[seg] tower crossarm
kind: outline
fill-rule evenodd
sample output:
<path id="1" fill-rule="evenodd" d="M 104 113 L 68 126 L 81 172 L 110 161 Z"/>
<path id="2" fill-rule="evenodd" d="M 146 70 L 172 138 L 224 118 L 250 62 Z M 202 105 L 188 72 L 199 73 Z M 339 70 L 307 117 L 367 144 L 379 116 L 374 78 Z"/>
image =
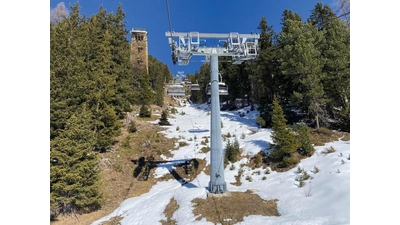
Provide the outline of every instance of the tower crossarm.
<path id="1" fill-rule="evenodd" d="M 210 56 L 212 51 L 214 50 L 218 56 L 228 56 L 232 57 L 232 62 L 235 64 L 239 64 L 246 60 L 248 60 L 256 58 L 258 53 L 258 40 L 261 36 L 255 33 L 247 34 L 239 34 L 238 32 L 224 33 L 210 33 L 188 32 L 166 32 L 165 34 L 169 41 L 172 51 L 171 55 L 174 64 L 178 63 L 180 65 L 187 65 L 193 55 L 204 56 Z M 218 43 L 214 46 L 208 43 Z"/>

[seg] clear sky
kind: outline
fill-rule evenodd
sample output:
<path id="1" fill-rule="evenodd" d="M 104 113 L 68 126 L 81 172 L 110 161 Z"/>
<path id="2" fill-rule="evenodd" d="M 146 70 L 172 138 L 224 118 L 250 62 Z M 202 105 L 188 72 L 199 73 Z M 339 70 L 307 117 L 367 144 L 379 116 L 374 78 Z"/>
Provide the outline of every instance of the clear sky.
<path id="1" fill-rule="evenodd" d="M 257 28 L 262 16 L 266 17 L 267 22 L 278 33 L 281 29 L 280 21 L 281 23 L 282 14 L 285 9 L 289 9 L 294 12 L 299 13 L 304 22 L 311 15 L 311 11 L 318 1 L 328 5 L 335 10 L 335 0 L 281 0 L 277 1 L 267 0 L 255 0 L 249 1 L 227 0 L 168 0 L 169 5 L 172 29 L 176 32 L 187 32 L 194 31 L 208 33 L 224 33 L 237 32 L 247 34 L 253 32 L 258 32 Z M 172 61 L 170 56 L 171 52 L 165 32 L 169 30 L 167 5 L 165 0 L 156 0 L 128 1 L 124 0 L 118 1 L 114 0 L 110 1 L 98 0 L 82 0 L 78 2 L 81 7 L 81 15 L 85 14 L 87 17 L 98 12 L 100 4 L 109 12 L 115 12 L 120 1 L 126 16 L 126 29 L 130 30 L 133 28 L 145 28 L 148 32 L 149 50 L 149 54 L 156 58 L 168 66 L 174 76 L 180 71 L 193 74 L 200 68 L 202 62 L 199 62 L 199 58 L 195 58 L 186 66 L 173 65 Z M 50 0 L 50 7 L 51 9 L 57 6 L 63 0 Z M 74 5 L 76 1 L 68 1 L 63 1 L 67 7 Z"/>

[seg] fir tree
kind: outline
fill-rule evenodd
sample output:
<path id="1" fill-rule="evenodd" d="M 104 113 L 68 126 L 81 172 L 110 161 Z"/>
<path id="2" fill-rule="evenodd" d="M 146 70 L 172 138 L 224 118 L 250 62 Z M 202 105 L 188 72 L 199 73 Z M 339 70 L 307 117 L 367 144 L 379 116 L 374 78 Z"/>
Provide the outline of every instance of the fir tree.
<path id="1" fill-rule="evenodd" d="M 293 153 L 296 152 L 300 145 L 297 139 L 292 130 L 287 127 L 286 122 L 282 108 L 279 103 L 276 97 L 274 97 L 273 105 L 272 126 L 272 135 L 271 135 L 273 142 L 272 146 L 275 150 L 269 156 L 276 162 L 281 162 L 282 167 L 287 167 L 295 163 L 293 159 Z"/>
<path id="2" fill-rule="evenodd" d="M 237 138 L 235 137 L 234 141 L 232 144 L 229 138 L 227 141 L 227 143 L 225 149 L 225 159 L 231 162 L 236 162 L 240 151 L 240 148 L 239 143 Z"/>
<path id="3" fill-rule="evenodd" d="M 168 120 L 167 115 L 168 117 L 167 112 L 166 110 L 163 110 L 162 113 L 160 120 L 158 124 L 161 125 L 171 125 L 169 121 Z"/>
<path id="4" fill-rule="evenodd" d="M 148 74 L 145 70 L 140 78 L 140 93 L 139 100 L 140 104 L 149 105 L 153 103 L 154 101 L 154 94 L 150 86 L 150 79 Z"/>
<path id="5" fill-rule="evenodd" d="M 150 118 L 151 116 L 151 108 L 150 110 L 148 105 L 142 105 L 140 109 L 139 116 L 140 117 L 146 117 Z"/>
<path id="6" fill-rule="evenodd" d="M 101 195 L 99 191 L 99 171 L 97 165 L 99 161 L 99 154 L 93 151 L 95 147 L 96 140 L 93 132 L 90 128 L 91 117 L 89 112 L 85 108 L 78 116 L 73 115 L 67 122 L 65 128 L 62 133 L 50 142 L 50 207 L 55 216 L 61 213 L 68 214 L 78 212 L 86 212 L 100 208 Z"/>
<path id="7" fill-rule="evenodd" d="M 310 156 L 314 151 L 314 149 L 311 143 L 310 134 L 310 129 L 305 123 L 301 123 L 296 127 L 296 131 L 298 134 L 298 136 L 300 144 L 300 154 Z"/>

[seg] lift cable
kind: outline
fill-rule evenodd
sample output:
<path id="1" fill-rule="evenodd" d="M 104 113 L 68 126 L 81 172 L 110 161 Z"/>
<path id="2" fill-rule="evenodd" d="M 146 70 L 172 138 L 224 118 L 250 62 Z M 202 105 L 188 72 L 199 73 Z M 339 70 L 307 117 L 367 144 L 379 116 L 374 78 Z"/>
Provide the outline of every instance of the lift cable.
<path id="1" fill-rule="evenodd" d="M 168 0 L 166 0 L 167 11 L 168 15 L 168 19 L 170 31 L 171 37 L 172 39 L 172 27 L 171 23 L 170 12 Z"/>

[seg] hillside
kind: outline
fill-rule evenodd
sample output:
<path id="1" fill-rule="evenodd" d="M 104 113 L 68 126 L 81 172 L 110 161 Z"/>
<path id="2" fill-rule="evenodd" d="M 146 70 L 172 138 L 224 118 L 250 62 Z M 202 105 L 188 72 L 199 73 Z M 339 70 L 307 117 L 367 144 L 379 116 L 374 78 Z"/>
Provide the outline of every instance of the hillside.
<path id="1" fill-rule="evenodd" d="M 316 152 L 312 157 L 302 160 L 298 166 L 286 172 L 276 172 L 266 165 L 254 165 L 250 159 L 260 151 L 268 148 L 271 141 L 268 129 L 258 129 L 254 121 L 257 112 L 249 112 L 243 117 L 239 117 L 239 112 L 220 112 L 223 124 L 222 133 L 238 137 L 242 151 L 242 160 L 226 166 L 225 175 L 230 197 L 225 197 L 218 200 L 214 198 L 206 198 L 209 178 L 209 154 L 205 147 L 210 145 L 205 141 L 209 133 L 209 118 L 207 105 L 187 106 L 177 107 L 178 113 L 169 117 L 172 126 L 160 128 L 155 117 L 152 121 L 138 121 L 138 132 L 129 135 L 125 127 L 112 151 L 102 154 L 102 175 L 104 199 L 103 209 L 90 214 L 66 217 L 61 217 L 54 224 L 78 224 L 77 218 L 84 224 L 154 224 L 195 223 L 204 224 L 211 221 L 227 224 L 254 221 L 258 224 L 264 221 L 280 221 L 284 224 L 296 221 L 300 224 L 312 221 L 316 224 L 331 224 L 327 221 L 339 221 L 343 224 L 349 223 L 350 215 L 349 206 L 349 181 L 350 171 L 349 134 L 334 132 L 329 135 L 332 140 L 324 139 L 329 144 L 322 146 L 316 146 Z M 165 162 L 150 170 L 150 175 L 147 181 L 139 181 L 140 177 L 133 177 L 138 167 L 138 159 L 145 155 L 154 155 L 154 161 L 176 161 L 176 163 Z M 187 175 L 184 169 L 176 160 L 194 159 L 198 162 L 197 168 Z M 313 179 L 305 182 L 305 186 L 301 187 L 296 179 L 300 176 L 299 167 L 304 169 Z M 344 197 L 324 210 L 320 208 L 324 201 L 330 201 L 337 196 Z M 204 211 L 210 202 L 206 199 L 213 199 L 213 205 L 223 204 L 214 210 Z M 337 151 L 332 154 L 323 154 L 331 146 Z M 303 204 L 309 205 L 310 200 L 314 204 L 305 210 Z M 292 207 L 296 208 L 294 216 L 291 212 Z M 244 199 L 251 199 L 252 201 L 244 203 Z M 315 173 L 315 168 L 319 168 L 320 173 Z M 328 185 L 335 182 L 335 188 Z M 194 205 L 198 206 L 194 210 L 190 210 Z M 154 108 L 155 112 L 161 109 Z M 133 219 L 130 215 L 136 215 Z M 229 201 L 223 203 L 224 199 Z"/>

